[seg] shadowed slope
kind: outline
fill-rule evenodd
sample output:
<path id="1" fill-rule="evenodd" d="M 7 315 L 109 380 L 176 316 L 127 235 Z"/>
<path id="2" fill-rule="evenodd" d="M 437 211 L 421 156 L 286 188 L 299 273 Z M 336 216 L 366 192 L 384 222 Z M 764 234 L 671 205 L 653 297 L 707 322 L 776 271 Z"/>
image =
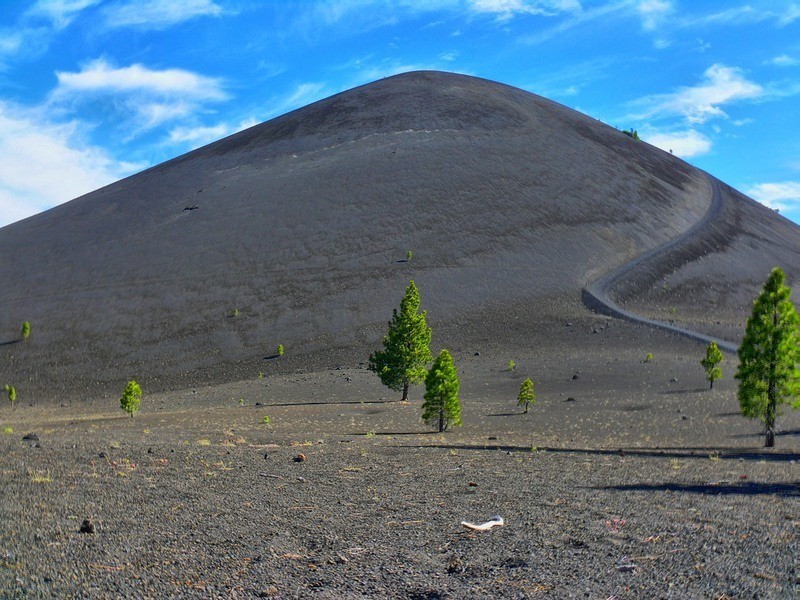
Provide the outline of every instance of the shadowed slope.
<path id="1" fill-rule="evenodd" d="M 326 99 L 215 143 L 26 220 L 0 230 L 0 276 L 5 283 L 0 299 L 9 339 L 23 319 L 35 328 L 30 343 L 4 347 L 4 376 L 55 395 L 73 383 L 106 387 L 132 375 L 152 380 L 155 387 L 173 387 L 204 379 L 229 379 L 245 375 L 232 365 L 270 355 L 279 343 L 305 368 L 367 358 L 410 278 L 417 280 L 434 327 L 457 323 L 451 343 L 470 344 L 492 335 L 507 316 L 499 308 L 514 306 L 519 334 L 534 330 L 537 320 L 557 318 L 567 305 L 578 311 L 581 288 L 635 257 L 682 234 L 704 217 L 711 203 L 709 179 L 684 162 L 576 112 L 526 92 L 480 79 L 423 71 L 389 78 Z M 736 272 L 742 296 L 751 297 L 763 278 L 762 267 L 797 251 L 799 234 L 781 218 L 727 192 L 720 244 L 735 243 L 736 253 L 715 255 L 717 262 L 695 260 L 702 252 L 690 249 L 676 266 L 681 284 L 692 287 L 697 279 L 722 285 Z M 711 298 L 659 290 L 658 284 L 672 273 L 656 261 L 612 293 L 629 302 L 644 297 L 648 307 L 668 302 L 688 315 Z M 734 302 L 721 301 L 721 320 L 742 322 L 738 294 Z M 411 263 L 399 262 L 410 248 L 415 255 Z M 747 242 L 754 239 L 763 245 L 748 253 Z M 774 226 L 775 237 L 766 239 L 762 230 Z"/>

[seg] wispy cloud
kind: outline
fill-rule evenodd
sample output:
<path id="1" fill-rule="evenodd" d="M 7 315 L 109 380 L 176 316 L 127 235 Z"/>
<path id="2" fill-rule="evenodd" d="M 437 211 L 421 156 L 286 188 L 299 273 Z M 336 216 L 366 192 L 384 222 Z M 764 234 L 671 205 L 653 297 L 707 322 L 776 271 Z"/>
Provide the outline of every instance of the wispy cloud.
<path id="1" fill-rule="evenodd" d="M 733 26 L 770 21 L 774 21 L 778 27 L 784 27 L 792 23 L 800 17 L 800 5 L 792 3 L 779 10 L 773 10 L 747 4 L 725 8 L 725 9 L 703 14 L 685 14 L 675 20 L 673 24 L 678 27 L 704 27 L 710 25 L 726 25 Z"/>
<path id="2" fill-rule="evenodd" d="M 134 27 L 144 29 L 164 29 L 194 18 L 211 16 L 218 17 L 223 14 L 223 8 L 211 0 L 137 0 L 109 6 L 105 10 L 106 22 L 108 26 L 113 28 L 126 27 Z"/>
<path id="3" fill-rule="evenodd" d="M 782 54 L 773 58 L 766 63 L 771 64 L 776 66 L 787 67 L 797 66 L 800 65 L 800 59 L 792 57 L 786 54 Z"/>
<path id="4" fill-rule="evenodd" d="M 474 13 L 488 13 L 496 16 L 502 20 L 507 20 L 521 14 L 541 15 L 550 16 L 567 12 L 579 12 L 582 8 L 580 0 L 468 0 L 467 9 Z"/>
<path id="5" fill-rule="evenodd" d="M 185 98 L 208 100 L 224 100 L 228 95 L 223 91 L 221 79 L 203 76 L 190 71 L 179 69 L 153 70 L 139 64 L 118 68 L 113 66 L 104 59 L 99 59 L 88 63 L 80 72 L 56 72 L 59 85 L 55 93 L 60 94 L 76 92 L 113 93 L 142 91 L 165 95 L 179 95 Z"/>
<path id="6" fill-rule="evenodd" d="M 56 28 L 61 29 L 69 25 L 72 21 L 79 13 L 87 8 L 100 4 L 101 0 L 38 0 L 26 13 L 26 17 L 41 17 L 50 21 Z"/>
<path id="7" fill-rule="evenodd" d="M 98 4 L 102 0 L 39 0 L 18 17 L 13 26 L 0 30 L 0 68 L 5 63 L 14 58 L 39 56 L 45 52 L 58 32 L 68 26 L 83 11 Z"/>
<path id="8" fill-rule="evenodd" d="M 127 126 L 129 139 L 143 132 L 162 124 L 186 117 L 200 110 L 208 103 L 221 102 L 229 98 L 221 79 L 206 76 L 180 69 L 152 69 L 140 64 L 117 68 L 102 58 L 86 64 L 79 72 L 57 72 L 58 85 L 51 95 L 50 104 L 57 107 L 82 105 L 106 97 L 111 97 L 115 101 L 107 104 L 107 109 L 119 112 L 119 125 Z"/>
<path id="9" fill-rule="evenodd" d="M 634 102 L 633 105 L 639 112 L 630 118 L 641 120 L 679 116 L 685 118 L 688 123 L 695 124 L 704 123 L 710 119 L 727 116 L 721 107 L 726 104 L 741 100 L 758 98 L 764 95 L 765 91 L 761 86 L 748 80 L 740 69 L 719 64 L 714 64 L 705 71 L 703 81 L 695 86 L 683 87 L 675 92 L 648 96 Z"/>
<path id="10" fill-rule="evenodd" d="M 791 210 L 800 209 L 800 181 L 783 181 L 785 182 L 763 183 L 751 186 L 744 190 L 749 196 L 771 208 L 781 210 Z"/>
<path id="11" fill-rule="evenodd" d="M 48 123 L 46 111 L 17 108 L 6 103 L 0 103 L 0 151 L 4 158 L 0 163 L 0 226 L 16 221 L 103 186 L 144 167 L 142 164 L 118 163 L 104 150 L 84 143 L 79 131 L 79 124 L 75 122 L 64 124 Z"/>
<path id="12" fill-rule="evenodd" d="M 712 142 L 710 138 L 694 129 L 690 129 L 677 131 L 663 132 L 650 128 L 644 127 L 641 134 L 643 140 L 661 149 L 672 153 L 683 158 L 690 158 L 708 153 L 712 147 Z"/>
<path id="13" fill-rule="evenodd" d="M 636 10 L 642 18 L 642 27 L 647 31 L 653 31 L 659 28 L 663 20 L 667 18 L 675 10 L 671 0 L 640 0 L 636 6 Z"/>
<path id="14" fill-rule="evenodd" d="M 225 122 L 210 126 L 186 127 L 177 127 L 170 131 L 167 143 L 173 145 L 184 145 L 191 149 L 197 148 L 237 132 L 256 125 L 258 123 L 253 117 L 242 121 L 237 125 L 233 125 Z"/>

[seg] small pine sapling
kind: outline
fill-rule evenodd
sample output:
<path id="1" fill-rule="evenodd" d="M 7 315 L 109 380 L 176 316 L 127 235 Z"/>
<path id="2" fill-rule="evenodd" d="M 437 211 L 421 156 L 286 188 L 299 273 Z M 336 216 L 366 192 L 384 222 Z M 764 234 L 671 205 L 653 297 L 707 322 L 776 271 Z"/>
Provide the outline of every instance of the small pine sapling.
<path id="1" fill-rule="evenodd" d="M 21 332 L 21 338 L 26 341 L 29 337 L 31 332 L 31 327 L 29 322 L 27 321 L 26 321 L 22 323 Z"/>
<path id="2" fill-rule="evenodd" d="M 283 356 L 285 352 L 285 349 L 283 345 L 281 344 L 280 343 L 277 347 L 276 352 L 277 356 Z"/>
<path id="3" fill-rule="evenodd" d="M 15 401 L 16 401 L 17 395 L 15 387 L 7 384 L 4 386 L 4 390 L 7 392 L 8 398 L 11 403 L 13 409 Z"/>
<path id="4" fill-rule="evenodd" d="M 142 396 L 142 390 L 139 384 L 135 380 L 130 380 L 127 385 L 120 400 L 120 407 L 132 417 L 139 409 Z"/>
<path id="5" fill-rule="evenodd" d="M 700 361 L 706 373 L 706 377 L 710 384 L 710 389 L 713 389 L 714 381 L 722 377 L 722 370 L 719 365 L 723 360 L 723 354 L 719 349 L 717 343 L 712 341 L 707 348 L 706 357 Z"/>
<path id="6" fill-rule="evenodd" d="M 653 361 L 654 359 L 654 355 L 651 353 L 647 353 L 644 360 L 642 361 L 645 363 L 649 363 Z"/>
<path id="7" fill-rule="evenodd" d="M 529 405 L 535 404 L 534 384 L 530 378 L 526 378 L 521 384 L 518 396 L 518 406 L 524 406 L 524 413 L 528 414 Z"/>
<path id="8" fill-rule="evenodd" d="M 514 360 L 513 359 L 508 361 L 506 370 L 508 371 L 512 371 L 515 370 L 516 366 L 516 364 Z"/>
<path id="9" fill-rule="evenodd" d="M 406 261 L 410 262 L 411 261 L 413 256 L 413 252 L 411 250 L 407 250 L 406 255 Z"/>

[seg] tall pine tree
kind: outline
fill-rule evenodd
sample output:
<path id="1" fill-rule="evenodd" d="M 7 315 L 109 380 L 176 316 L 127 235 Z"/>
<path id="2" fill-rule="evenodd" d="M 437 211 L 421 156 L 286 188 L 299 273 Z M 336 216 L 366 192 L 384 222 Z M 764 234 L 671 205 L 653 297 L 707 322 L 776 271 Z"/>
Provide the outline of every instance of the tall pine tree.
<path id="1" fill-rule="evenodd" d="M 368 369 L 378 374 L 383 384 L 395 391 L 402 391 L 402 401 L 408 400 L 409 384 L 423 382 L 427 374 L 426 365 L 433 359 L 430 351 L 431 331 L 426 322 L 426 311 L 419 312 L 420 302 L 420 295 L 413 279 L 407 288 L 398 310 L 394 308 L 392 319 L 389 323 L 389 329 L 383 340 L 384 351 L 376 351 L 369 359 Z"/>
<path id="2" fill-rule="evenodd" d="M 706 357 L 700 361 L 706 372 L 706 377 L 710 384 L 710 389 L 713 389 L 714 381 L 722 377 L 722 370 L 719 365 L 723 360 L 723 356 L 716 342 L 711 341 L 707 348 Z"/>
<path id="3" fill-rule="evenodd" d="M 765 426 L 765 447 L 773 447 L 775 443 L 775 421 L 780 412 L 781 405 L 797 399 L 800 394 L 800 371 L 797 366 L 800 361 L 800 319 L 790 299 L 791 290 L 785 283 L 785 273 L 777 266 L 772 271 L 761 293 L 754 302 L 752 315 L 747 321 L 745 334 L 738 351 L 740 363 L 735 377 L 740 381 L 738 395 L 743 416 L 761 419 Z"/>
<path id="4" fill-rule="evenodd" d="M 425 380 L 426 392 L 424 396 L 423 412 L 422 419 L 430 425 L 438 424 L 438 431 L 443 433 L 450 425 L 457 426 L 462 425 L 461 416 L 461 407 L 458 395 L 460 385 L 457 372 L 452 357 L 448 351 L 443 349 L 434 362 Z"/>

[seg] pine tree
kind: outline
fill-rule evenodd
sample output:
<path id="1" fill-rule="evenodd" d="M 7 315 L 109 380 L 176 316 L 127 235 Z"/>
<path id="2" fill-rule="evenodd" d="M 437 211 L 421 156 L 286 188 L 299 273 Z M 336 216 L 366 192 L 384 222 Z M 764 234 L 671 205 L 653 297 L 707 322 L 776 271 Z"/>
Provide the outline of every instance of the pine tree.
<path id="1" fill-rule="evenodd" d="M 722 370 L 719 365 L 723 360 L 723 354 L 719 349 L 717 343 L 712 341 L 707 348 L 706 357 L 700 361 L 706 372 L 706 376 L 710 384 L 710 389 L 713 389 L 714 381 L 722 377 Z"/>
<path id="2" fill-rule="evenodd" d="M 15 400 L 16 402 L 17 395 L 15 387 L 7 384 L 3 387 L 7 394 L 13 410 Z"/>
<path id="3" fill-rule="evenodd" d="M 754 302 L 752 315 L 747 321 L 745 334 L 738 351 L 740 363 L 735 377 L 740 381 L 738 395 L 743 416 L 761 419 L 765 426 L 765 447 L 773 447 L 775 442 L 775 421 L 780 412 L 781 405 L 795 399 L 795 407 L 800 407 L 796 399 L 800 396 L 800 371 L 797 366 L 800 361 L 800 319 L 790 299 L 791 289 L 785 285 L 785 273 L 777 266 L 772 271 L 761 293 Z"/>
<path id="4" fill-rule="evenodd" d="M 448 351 L 443 349 L 434 362 L 425 379 L 426 392 L 424 398 L 422 419 L 430 425 L 438 424 L 438 431 L 443 433 L 450 425 L 457 426 L 462 425 L 461 416 L 461 407 L 458 395 L 459 389 L 459 378 L 452 357 Z"/>
<path id="5" fill-rule="evenodd" d="M 29 322 L 27 321 L 26 321 L 22 323 L 21 332 L 21 336 L 23 340 L 27 340 L 29 338 L 31 331 L 31 327 Z"/>
<path id="6" fill-rule="evenodd" d="M 426 311 L 419 312 L 420 302 L 419 291 L 412 280 L 407 288 L 398 310 L 394 308 L 392 319 L 389 323 L 389 330 L 383 339 L 384 351 L 376 351 L 369 359 L 368 369 L 378 374 L 383 384 L 395 391 L 402 391 L 402 401 L 408 400 L 409 384 L 423 382 L 427 374 L 426 365 L 433 359 L 430 351 L 431 331 L 426 322 Z"/>
<path id="7" fill-rule="evenodd" d="M 530 378 L 526 378 L 522 383 L 520 387 L 520 391 L 518 395 L 518 405 L 524 406 L 524 413 L 527 414 L 528 412 L 529 405 L 534 404 L 535 402 L 534 384 Z"/>
<path id="8" fill-rule="evenodd" d="M 127 385 L 120 400 L 121 408 L 132 417 L 139 410 L 142 394 L 142 390 L 138 383 L 132 380 Z"/>

